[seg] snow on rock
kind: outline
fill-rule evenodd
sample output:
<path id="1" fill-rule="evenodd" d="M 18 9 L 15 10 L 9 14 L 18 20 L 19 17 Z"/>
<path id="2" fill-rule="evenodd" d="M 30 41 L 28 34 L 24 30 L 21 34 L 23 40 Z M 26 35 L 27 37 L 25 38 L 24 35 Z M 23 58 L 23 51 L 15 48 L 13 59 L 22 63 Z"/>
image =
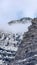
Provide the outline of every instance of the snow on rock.
<path id="1" fill-rule="evenodd" d="M 1 29 L 0 30 L 4 30 L 0 32 L 0 50 L 1 58 L 4 60 L 1 60 L 7 62 L 8 60 L 8 62 L 14 60 L 16 53 L 18 49 L 18 47 L 20 44 L 23 38 L 24 31 L 25 32 L 29 31 L 28 30 L 28 28 L 31 24 L 32 26 L 31 20 L 26 19 L 28 20 L 22 19 L 20 19 L 20 24 L 18 20 L 18 22 L 14 21 L 17 23 L 12 23 L 12 25 L 6 24 L 5 22 L 5 26 L 3 23 L 3 26 L 0 26 Z M 21 22 L 22 21 L 24 22 Z M 25 23 L 25 21 L 26 21 L 26 22 Z"/>

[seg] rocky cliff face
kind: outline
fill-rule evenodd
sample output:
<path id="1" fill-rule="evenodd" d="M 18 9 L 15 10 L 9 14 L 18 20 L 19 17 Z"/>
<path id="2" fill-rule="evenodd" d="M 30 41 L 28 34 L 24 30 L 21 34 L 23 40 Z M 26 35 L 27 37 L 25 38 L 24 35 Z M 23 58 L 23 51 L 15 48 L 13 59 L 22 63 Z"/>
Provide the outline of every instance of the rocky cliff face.
<path id="1" fill-rule="evenodd" d="M 10 31 L 10 32 L 7 32 L 7 31 L 0 31 L 0 65 L 12 65 L 14 61 L 16 55 L 18 50 L 18 48 L 21 43 L 22 40 L 23 40 L 23 34 L 21 33 L 20 33 L 21 31 L 19 33 L 17 33 L 17 30 L 16 33 L 14 33 Z M 31 25 L 31 23 L 29 24 L 29 22 L 31 22 L 32 19 L 29 18 L 23 18 L 19 20 L 15 20 L 9 23 L 9 25 L 14 23 L 19 23 L 22 26 L 20 23 L 24 24 L 26 26 L 25 24 L 27 22 L 27 25 L 28 25 L 27 27 Z M 25 29 L 26 30 L 27 28 Z M 14 28 L 12 27 L 12 28 Z M 29 25 L 28 24 L 29 24 Z M 18 25 L 17 26 L 18 26 Z M 10 27 L 9 27 L 10 28 Z M 12 30 L 12 29 L 11 29 Z M 21 30 L 21 29 L 20 30 Z M 23 30 L 23 29 L 22 29 Z"/>
<path id="2" fill-rule="evenodd" d="M 37 18 L 33 18 L 35 19 L 32 19 L 32 25 L 29 27 L 29 31 L 26 33 L 24 33 L 23 38 L 23 40 L 20 45 L 15 58 L 13 65 L 37 65 Z"/>
<path id="3" fill-rule="evenodd" d="M 24 22 L 31 21 L 32 23 L 32 25 L 30 26 L 28 31 L 26 32 L 24 32 L 23 37 L 22 39 L 22 34 L 16 34 L 8 32 L 5 32 L 1 31 L 0 34 L 0 65 L 37 65 L 37 18 L 32 19 L 30 18 L 22 18 L 22 19 L 14 21 L 13 24 L 14 22 L 18 23 L 16 22 L 22 23 L 26 23 Z M 11 22 L 10 22 L 9 25 L 13 23 Z"/>
<path id="4" fill-rule="evenodd" d="M 0 65 L 2 65 L 6 64 L 4 65 L 8 64 L 6 65 L 10 64 L 11 65 L 11 62 L 12 64 L 15 58 L 16 53 L 18 49 L 19 44 L 20 45 L 22 38 L 21 34 L 16 34 L 16 35 L 12 33 L 0 32 L 0 63 L 1 61 Z"/>

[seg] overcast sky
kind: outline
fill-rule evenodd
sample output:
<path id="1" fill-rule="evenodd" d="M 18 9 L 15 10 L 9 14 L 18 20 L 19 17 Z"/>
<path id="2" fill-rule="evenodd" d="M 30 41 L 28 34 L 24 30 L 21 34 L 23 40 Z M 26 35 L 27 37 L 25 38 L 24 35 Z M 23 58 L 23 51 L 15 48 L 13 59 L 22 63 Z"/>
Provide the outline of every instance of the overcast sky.
<path id="1" fill-rule="evenodd" d="M 36 17 L 37 15 L 37 0 L 0 0 L 0 23 L 5 23 L 13 19 L 18 19 L 22 17 Z"/>

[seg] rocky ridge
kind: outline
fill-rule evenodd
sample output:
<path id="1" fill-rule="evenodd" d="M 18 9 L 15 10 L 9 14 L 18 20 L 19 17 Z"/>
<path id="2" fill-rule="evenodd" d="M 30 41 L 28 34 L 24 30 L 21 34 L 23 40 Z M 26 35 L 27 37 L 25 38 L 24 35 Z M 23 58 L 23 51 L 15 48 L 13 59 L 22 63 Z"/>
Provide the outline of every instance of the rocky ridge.
<path id="1" fill-rule="evenodd" d="M 26 37 L 26 35 L 27 33 L 23 35 L 19 33 L 19 34 L 17 33 L 17 34 L 11 33 L 11 32 L 4 32 L 4 31 L 2 31 L 0 32 L 0 61 L 1 62 L 0 65 L 13 65 L 13 62 L 14 64 L 18 64 L 18 60 L 19 60 L 19 58 L 20 58 L 20 61 L 24 56 L 21 55 L 21 54 L 18 54 L 21 53 L 21 51 L 24 52 L 24 51 L 22 51 L 23 48 L 22 43 L 25 41 L 22 41 L 24 39 L 24 36 Z M 19 20 L 15 20 L 16 23 L 20 22 L 19 23 L 24 23 L 28 21 L 32 21 L 32 19 L 31 18 L 23 18 Z M 19 57 L 22 57 L 22 58 Z M 20 48 L 18 49 L 18 48 Z M 19 50 L 19 49 L 21 49 Z M 13 22 L 14 23 L 14 22 Z M 11 23 L 12 24 L 12 23 Z M 10 25 L 10 24 L 9 24 Z M 20 50 L 21 50 L 21 51 Z M 19 55 L 20 55 L 20 56 Z M 17 62 L 16 62 L 17 61 Z"/>
<path id="2" fill-rule="evenodd" d="M 18 49 L 18 47 L 21 42 L 22 38 L 22 34 L 16 34 L 4 32 L 0 32 L 0 60 L 1 62 L 0 65 L 8 64 L 6 65 L 10 64 L 14 61 L 16 53 Z M 2 60 L 3 61 L 1 61 L 1 60 Z"/>
<path id="3" fill-rule="evenodd" d="M 37 18 L 33 18 L 35 19 L 32 19 L 32 25 L 29 27 L 29 31 L 26 33 L 24 33 L 23 38 L 23 40 L 20 45 L 15 58 L 13 65 L 37 65 Z"/>
<path id="4" fill-rule="evenodd" d="M 7 23 L 10 25 L 12 25 L 14 23 L 24 23 L 28 21 L 31 21 L 33 19 L 31 18 L 27 17 L 29 18 L 25 17 L 23 18 L 22 18 L 18 20 L 13 20 Z"/>

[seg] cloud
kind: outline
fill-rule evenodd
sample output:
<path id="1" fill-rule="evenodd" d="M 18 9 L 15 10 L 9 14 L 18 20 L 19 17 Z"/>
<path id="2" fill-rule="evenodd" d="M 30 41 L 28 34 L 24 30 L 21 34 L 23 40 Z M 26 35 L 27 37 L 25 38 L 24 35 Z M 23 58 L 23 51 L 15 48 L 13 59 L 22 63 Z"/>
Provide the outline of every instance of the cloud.
<path id="1" fill-rule="evenodd" d="M 35 17 L 35 15 L 36 17 L 35 12 L 37 13 L 36 9 L 37 11 L 37 0 L 0 0 L 0 23 L 5 23 L 13 19 L 18 19 L 22 17 Z"/>

